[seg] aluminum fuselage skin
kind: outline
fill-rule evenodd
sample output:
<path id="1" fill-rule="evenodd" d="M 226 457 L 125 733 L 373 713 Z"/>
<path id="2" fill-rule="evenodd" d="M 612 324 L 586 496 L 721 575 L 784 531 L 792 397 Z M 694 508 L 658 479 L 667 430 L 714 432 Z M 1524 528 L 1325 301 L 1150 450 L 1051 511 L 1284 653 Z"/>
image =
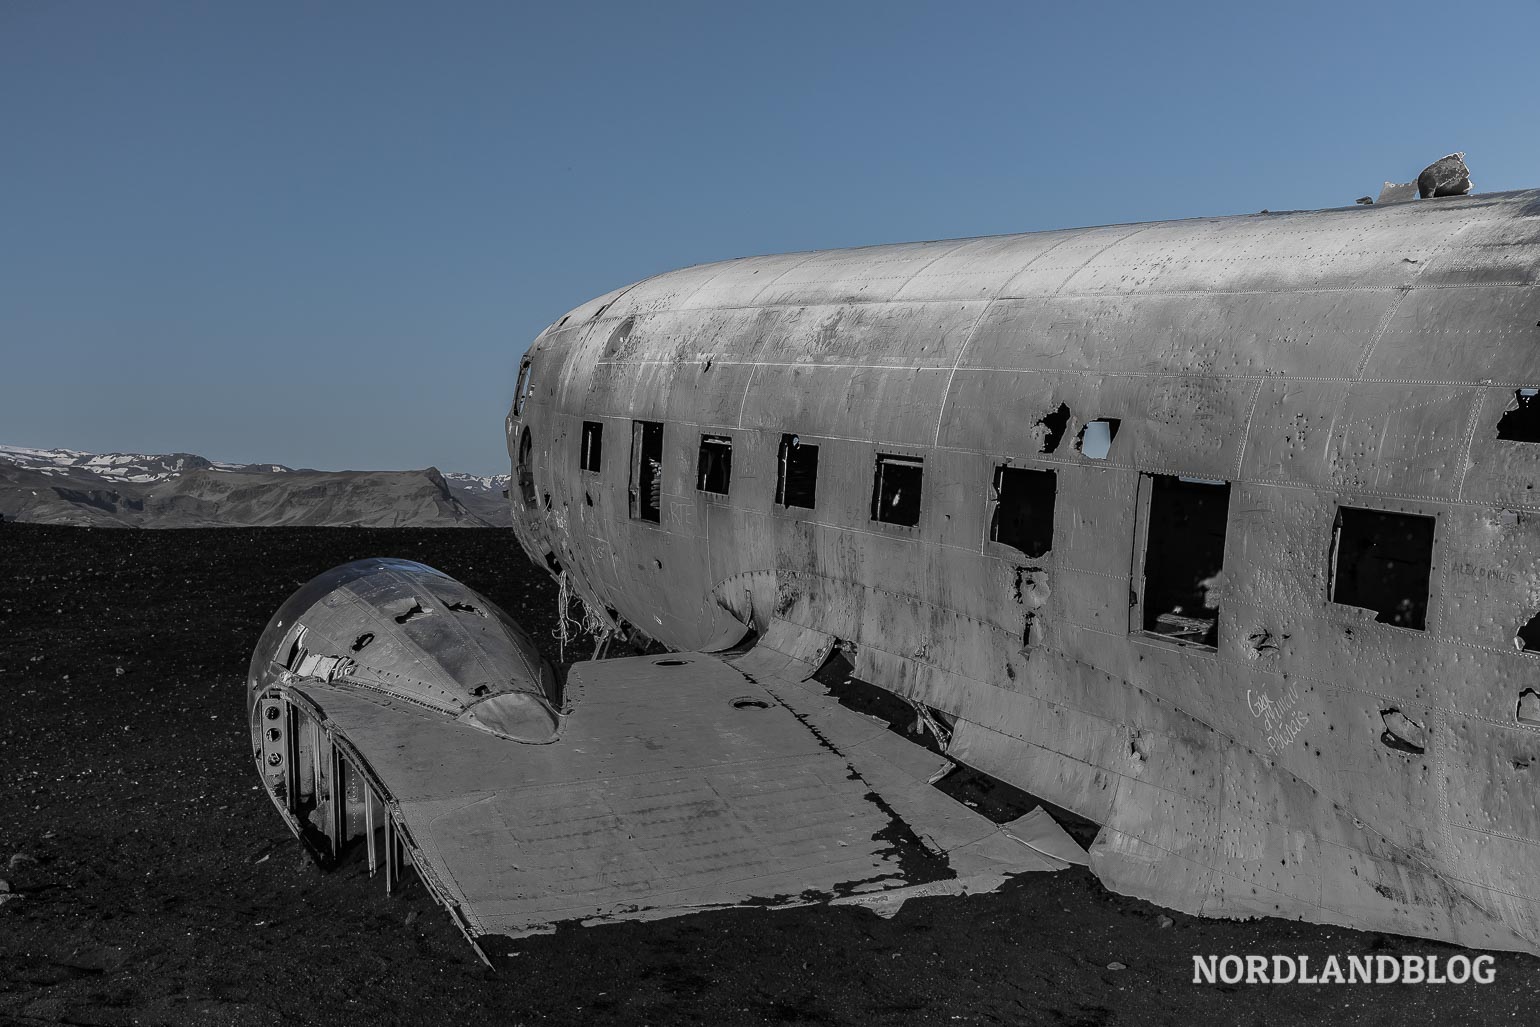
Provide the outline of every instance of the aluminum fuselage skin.
<path id="1" fill-rule="evenodd" d="M 1279 213 L 747 258 L 665 273 L 581 305 L 540 335 L 526 357 L 531 385 L 507 418 L 515 531 L 533 560 L 558 563 L 579 595 L 676 649 L 720 649 L 756 629 L 763 641 L 815 665 L 836 639 L 853 644 L 857 675 L 956 719 L 951 756 L 1103 824 L 1090 859 L 1107 886 L 1189 912 L 1226 916 L 1274 915 L 1534 952 L 1540 932 L 1540 731 L 1515 715 L 1523 689 L 1540 686 L 1540 655 L 1517 649 L 1514 636 L 1540 609 L 1540 445 L 1497 439 L 1497 424 L 1521 388 L 1540 386 L 1540 190 L 1308 212 Z M 1144 631 L 1141 617 L 1152 475 L 1229 482 L 1216 645 L 1210 647 Z M 1435 522 L 1424 628 L 1402 627 L 1331 599 L 1334 528 L 1342 507 L 1423 515 Z M 1056 471 L 1052 549 L 1034 559 L 989 537 L 998 466 Z M 884 454 L 924 461 L 919 524 L 904 527 L 872 519 L 874 465 Z M 658 522 L 632 517 L 633 421 L 663 425 Z M 811 510 L 777 504 L 778 451 L 787 432 L 819 448 L 817 499 Z M 732 438 L 729 493 L 697 489 L 702 434 Z M 1088 420 L 1118 419 L 1110 452 L 1095 460 L 1073 444 Z M 1424 729 L 1422 753 L 1384 743 L 1387 709 Z M 583 422 L 604 425 L 598 470 L 580 469 Z M 1041 419 L 1065 404 L 1071 417 L 1061 442 L 1046 453 Z"/>

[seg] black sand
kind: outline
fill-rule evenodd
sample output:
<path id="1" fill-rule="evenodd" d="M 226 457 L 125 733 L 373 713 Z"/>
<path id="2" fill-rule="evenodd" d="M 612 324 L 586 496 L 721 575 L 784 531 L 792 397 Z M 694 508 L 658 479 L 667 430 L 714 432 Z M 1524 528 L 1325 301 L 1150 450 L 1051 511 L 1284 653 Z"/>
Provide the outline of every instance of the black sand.
<path id="1" fill-rule="evenodd" d="M 273 610 L 297 585 L 330 566 L 373 554 L 422 559 L 484 592 L 554 648 L 554 585 L 523 558 L 507 531 L 310 529 L 123 531 L 0 524 L 0 875 L 21 897 L 0 906 L 0 1022 L 91 1024 L 981 1024 L 1531 1023 L 1537 960 L 1499 953 L 1494 985 L 1193 986 L 1194 954 L 1305 953 L 1309 956 L 1464 952 L 1442 944 L 1278 921 L 1224 922 L 1175 915 L 1163 929 L 1160 908 L 1109 893 L 1084 871 L 1026 875 L 995 895 L 913 901 L 890 921 L 853 907 L 719 912 L 642 924 L 566 929 L 550 936 L 489 943 L 497 969 L 488 970 L 418 884 L 391 898 L 356 865 L 328 874 L 311 865 L 256 785 L 244 717 L 244 678 L 251 647 Z"/>

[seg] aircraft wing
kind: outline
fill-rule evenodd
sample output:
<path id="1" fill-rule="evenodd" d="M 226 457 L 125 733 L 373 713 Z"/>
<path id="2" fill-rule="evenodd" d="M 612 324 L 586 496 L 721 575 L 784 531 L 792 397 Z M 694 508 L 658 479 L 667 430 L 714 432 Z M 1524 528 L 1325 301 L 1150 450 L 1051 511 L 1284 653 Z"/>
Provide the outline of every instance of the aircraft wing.
<path id="1" fill-rule="evenodd" d="M 585 662 L 570 669 L 560 730 L 544 743 L 513 740 L 375 687 L 369 675 L 282 674 L 261 696 L 295 737 L 293 801 L 273 792 L 288 820 L 325 862 L 365 849 L 372 867 L 383 863 L 392 883 L 409 863 L 472 940 L 484 935 L 519 936 L 564 924 L 664 917 L 707 908 L 858 902 L 888 913 L 912 895 L 988 891 L 1017 873 L 1066 868 L 1079 848 L 1046 817 L 999 826 L 930 785 L 952 764 L 803 682 L 774 654 L 749 652 L 742 667 L 700 652 Z"/>
<path id="2" fill-rule="evenodd" d="M 931 786 L 953 764 L 837 701 L 806 678 L 808 665 L 767 646 L 738 655 L 735 663 L 697 652 L 586 662 L 571 666 L 560 703 L 530 638 L 489 601 L 439 572 L 406 561 L 370 560 L 335 569 L 302 588 L 275 616 L 254 654 L 251 685 L 255 757 L 279 812 L 323 864 L 367 857 L 371 871 L 382 865 L 390 888 L 409 864 L 472 941 L 484 935 L 519 936 L 565 924 L 669 916 L 707 908 L 856 902 L 890 913 L 908 896 L 992 890 L 1014 874 L 1084 863 L 1083 851 L 1046 815 L 998 825 Z"/>

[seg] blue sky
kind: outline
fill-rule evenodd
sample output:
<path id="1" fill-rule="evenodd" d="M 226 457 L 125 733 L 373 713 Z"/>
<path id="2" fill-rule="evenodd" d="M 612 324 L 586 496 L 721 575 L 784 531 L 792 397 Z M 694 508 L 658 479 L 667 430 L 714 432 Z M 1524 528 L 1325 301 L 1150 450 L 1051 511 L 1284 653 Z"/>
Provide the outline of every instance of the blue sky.
<path id="1" fill-rule="evenodd" d="M 1539 4 L 1362 3 L 816 4 L 223 3 L 0 1 L 0 443 L 106 451 L 195 452 L 218 459 L 336 468 L 409 468 L 506 472 L 501 428 L 520 354 L 543 327 L 579 301 L 667 268 L 756 253 L 1348 203 L 1452 150 L 1467 150 L 1478 192 L 1540 186 Z"/>

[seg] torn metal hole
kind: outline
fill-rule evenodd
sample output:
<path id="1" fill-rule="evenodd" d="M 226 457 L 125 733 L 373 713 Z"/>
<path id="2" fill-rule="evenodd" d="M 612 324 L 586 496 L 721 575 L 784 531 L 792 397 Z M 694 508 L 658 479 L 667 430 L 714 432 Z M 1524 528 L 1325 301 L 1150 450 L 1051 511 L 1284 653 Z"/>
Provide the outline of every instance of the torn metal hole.
<path id="1" fill-rule="evenodd" d="M 1381 711 L 1382 721 L 1384 729 L 1380 737 L 1381 742 L 1389 748 L 1422 755 L 1426 749 L 1426 731 L 1423 725 L 1409 718 L 1397 708 L 1392 707 Z"/>
<path id="2" fill-rule="evenodd" d="M 395 617 L 394 619 L 397 624 L 404 624 L 419 616 L 426 615 L 429 611 L 424 608 L 419 601 L 414 599 L 411 607 Z"/>
<path id="3" fill-rule="evenodd" d="M 771 708 L 771 703 L 763 699 L 751 696 L 734 697 L 730 702 L 734 709 L 767 709 Z"/>
<path id="4" fill-rule="evenodd" d="M 1514 639 L 1516 647 L 1522 651 L 1540 651 L 1540 613 L 1537 613 L 1519 630 Z"/>
<path id="5" fill-rule="evenodd" d="M 352 651 L 357 652 L 361 651 L 375 639 L 375 635 L 371 632 L 365 632 L 357 637 L 351 647 Z"/>
<path id="6" fill-rule="evenodd" d="M 480 616 L 486 617 L 485 612 L 472 604 L 461 602 L 448 603 L 447 609 L 451 611 L 469 613 Z"/>
<path id="7" fill-rule="evenodd" d="M 1041 453 L 1049 453 L 1055 450 L 1059 444 L 1066 429 L 1070 418 L 1070 410 L 1066 404 L 1061 403 L 1057 410 L 1046 415 L 1037 421 L 1037 427 L 1042 429 Z"/>
<path id="8" fill-rule="evenodd" d="M 1258 654 L 1278 652 L 1280 647 L 1276 637 L 1269 631 L 1265 629 L 1260 629 L 1247 636 L 1247 644 Z"/>
<path id="9" fill-rule="evenodd" d="M 1515 405 L 1503 414 L 1497 425 L 1497 439 L 1502 440 L 1529 443 L 1540 443 L 1540 402 L 1536 402 L 1536 396 L 1540 394 L 1540 389 L 1522 388 L 1515 391 Z"/>
<path id="10" fill-rule="evenodd" d="M 1520 692 L 1516 707 L 1515 715 L 1517 722 L 1540 726 L 1540 695 L 1534 688 L 1527 688 Z"/>
<path id="11" fill-rule="evenodd" d="M 687 665 L 688 661 L 673 659 L 667 659 L 663 660 L 655 660 L 653 665 L 670 667 Z"/>
<path id="12" fill-rule="evenodd" d="M 1116 436 L 1121 420 L 1116 418 L 1102 418 L 1085 423 L 1078 435 L 1074 446 L 1089 459 L 1105 459 Z"/>

